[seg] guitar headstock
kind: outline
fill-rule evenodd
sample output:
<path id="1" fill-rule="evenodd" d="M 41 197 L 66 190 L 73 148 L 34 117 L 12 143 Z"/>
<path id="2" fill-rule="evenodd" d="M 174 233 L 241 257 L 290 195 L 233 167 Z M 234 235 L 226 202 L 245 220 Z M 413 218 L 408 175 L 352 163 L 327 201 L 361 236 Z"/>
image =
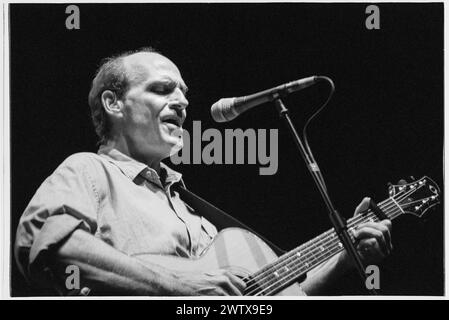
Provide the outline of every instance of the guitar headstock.
<path id="1" fill-rule="evenodd" d="M 440 190 L 437 184 L 433 180 L 426 176 L 425 176 L 418 180 L 408 183 L 393 185 L 389 185 L 389 195 L 401 208 L 404 213 L 408 213 L 416 216 L 421 217 L 431 208 L 440 203 Z"/>

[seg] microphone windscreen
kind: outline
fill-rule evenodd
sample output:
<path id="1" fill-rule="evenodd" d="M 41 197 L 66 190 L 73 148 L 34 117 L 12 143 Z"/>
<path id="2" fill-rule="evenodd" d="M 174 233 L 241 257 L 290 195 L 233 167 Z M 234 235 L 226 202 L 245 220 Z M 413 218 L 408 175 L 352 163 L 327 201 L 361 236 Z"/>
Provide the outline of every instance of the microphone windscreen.
<path id="1" fill-rule="evenodd" d="M 214 121 L 219 122 L 224 122 L 229 121 L 235 118 L 238 114 L 236 114 L 234 110 L 232 110 L 234 103 L 235 98 L 223 98 L 218 101 L 212 105 L 211 110 L 211 115 Z"/>

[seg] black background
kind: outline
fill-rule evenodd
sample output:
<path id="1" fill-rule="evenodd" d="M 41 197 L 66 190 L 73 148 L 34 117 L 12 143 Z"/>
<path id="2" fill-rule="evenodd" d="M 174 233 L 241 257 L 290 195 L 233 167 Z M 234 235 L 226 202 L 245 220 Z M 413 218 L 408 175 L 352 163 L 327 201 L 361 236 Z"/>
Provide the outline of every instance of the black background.
<path id="1" fill-rule="evenodd" d="M 11 60 L 11 188 L 12 243 L 19 217 L 41 182 L 70 154 L 81 151 L 96 151 L 96 137 L 90 122 L 87 96 L 93 75 L 101 59 L 114 53 L 152 45 L 176 63 L 190 89 L 187 128 L 190 132 L 192 120 L 201 120 L 203 130 L 210 128 L 279 128 L 279 167 L 276 176 L 258 176 L 258 165 L 181 165 L 174 168 L 182 172 L 189 188 L 235 216 L 284 249 L 290 249 L 331 227 L 321 198 L 287 131 L 272 105 L 267 104 L 242 115 L 232 123 L 216 124 L 209 116 L 210 106 L 221 97 L 245 95 L 286 82 L 315 74 L 330 76 L 336 84 L 336 92 L 330 103 L 309 129 L 310 144 L 322 170 L 335 205 L 344 216 L 350 217 L 355 207 L 365 195 L 380 201 L 387 197 L 386 182 L 395 182 L 403 177 L 429 175 L 443 188 L 443 4 L 380 4 L 381 30 L 366 30 L 366 4 L 174 4 L 80 5 L 81 30 L 65 29 L 66 5 L 42 5 L 16 4 L 10 6 Z M 395 220 L 393 228 L 394 254 L 385 260 L 381 268 L 381 295 L 442 295 L 444 291 L 443 266 L 443 205 L 423 219 L 406 217 Z M 324 83 L 290 96 L 285 101 L 299 130 L 311 112 L 327 97 L 328 88 Z M 351 275 L 336 282 L 331 294 L 365 294 L 357 276 Z M 12 263 L 12 296 L 31 294 Z"/>

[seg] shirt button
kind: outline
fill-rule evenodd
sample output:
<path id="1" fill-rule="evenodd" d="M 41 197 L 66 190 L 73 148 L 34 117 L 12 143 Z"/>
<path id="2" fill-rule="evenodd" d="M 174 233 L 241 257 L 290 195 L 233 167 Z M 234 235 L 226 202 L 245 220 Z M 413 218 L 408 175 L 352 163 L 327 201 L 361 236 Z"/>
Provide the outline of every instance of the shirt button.
<path id="1" fill-rule="evenodd" d="M 146 179 L 153 180 L 153 176 L 151 172 L 147 172 L 146 177 L 148 178 Z"/>

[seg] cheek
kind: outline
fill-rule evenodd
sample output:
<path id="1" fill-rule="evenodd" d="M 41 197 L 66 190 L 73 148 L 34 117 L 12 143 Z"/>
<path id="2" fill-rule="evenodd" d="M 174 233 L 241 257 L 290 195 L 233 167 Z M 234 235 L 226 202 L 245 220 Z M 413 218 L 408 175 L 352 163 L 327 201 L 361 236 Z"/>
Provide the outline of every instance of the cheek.
<path id="1" fill-rule="evenodd" d="M 148 110 L 141 110 L 137 111 L 133 111 L 131 116 L 132 118 L 132 122 L 139 125 L 147 125 L 152 122 L 154 122 L 154 118 L 152 113 Z"/>
<path id="2" fill-rule="evenodd" d="M 139 125 L 146 126 L 153 126 L 158 124 L 158 117 L 159 113 L 162 108 L 158 108 L 156 103 L 142 100 L 143 101 L 133 101 L 133 105 L 129 105 L 128 109 L 126 113 L 127 115 L 125 119 L 126 122 L 134 123 L 136 125 L 141 126 Z"/>

